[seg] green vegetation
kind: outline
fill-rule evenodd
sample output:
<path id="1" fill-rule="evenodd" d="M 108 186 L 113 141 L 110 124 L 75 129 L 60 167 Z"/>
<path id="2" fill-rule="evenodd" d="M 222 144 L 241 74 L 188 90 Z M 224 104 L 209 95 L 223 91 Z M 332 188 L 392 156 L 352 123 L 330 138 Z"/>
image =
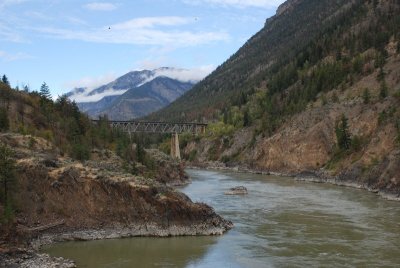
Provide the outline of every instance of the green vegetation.
<path id="1" fill-rule="evenodd" d="M 379 96 L 381 100 L 382 99 L 385 99 L 388 95 L 388 88 L 385 82 L 386 81 L 382 81 L 381 83 Z"/>
<path id="2" fill-rule="evenodd" d="M 370 93 L 368 88 L 365 88 L 363 92 L 363 100 L 364 104 L 368 104 L 370 103 L 370 99 L 371 99 Z"/>
<path id="3" fill-rule="evenodd" d="M 10 86 L 9 80 L 8 79 L 6 75 L 4 74 L 2 77 L 1 82 L 8 86 Z"/>
<path id="4" fill-rule="evenodd" d="M 340 150 L 349 150 L 352 142 L 351 137 L 349 131 L 348 121 L 347 117 L 343 114 L 340 120 L 336 123 L 335 130 L 337 141 L 337 145 Z"/>
<path id="5" fill-rule="evenodd" d="M 344 90 L 364 76 L 378 71 L 378 81 L 384 81 L 385 75 L 384 68 L 388 55 L 385 48 L 391 37 L 399 38 L 400 21 L 399 16 L 392 15 L 400 12 L 400 4 L 395 1 L 382 1 L 378 2 L 357 0 L 350 3 L 344 0 L 335 1 L 323 0 L 321 1 L 306 1 L 292 10 L 290 15 L 278 16 L 268 20 L 264 28 L 253 37 L 236 53 L 207 78 L 202 81 L 180 99 L 165 109 L 150 116 L 149 119 L 179 121 L 202 121 L 204 117 L 209 120 L 219 120 L 236 128 L 255 125 L 260 133 L 270 135 L 290 116 L 303 110 L 312 102 L 334 89 Z M 331 101 L 336 103 L 337 99 L 333 93 Z M 329 100 L 322 98 L 326 105 Z M 382 96 L 386 94 L 383 89 Z M 296 32 L 296 38 L 292 37 Z"/>
<path id="6" fill-rule="evenodd" d="M 144 148 L 148 147 L 150 143 L 154 143 L 151 139 L 160 140 L 162 137 L 151 138 L 140 135 L 135 135 L 131 137 L 120 131 L 111 129 L 107 116 L 101 116 L 97 122 L 93 122 L 84 114 L 80 113 L 79 109 L 76 103 L 64 95 L 60 96 L 54 101 L 51 96 L 50 89 L 46 83 L 43 83 L 39 92 L 26 90 L 20 91 L 11 88 L 5 83 L 0 83 L 0 116 L 0 131 L 8 131 L 28 135 L 42 137 L 55 145 L 60 151 L 60 153 L 81 161 L 91 159 L 92 149 L 100 149 L 106 152 L 109 150 L 115 151 L 126 163 L 127 170 L 136 174 L 151 171 L 156 169 L 154 162 L 146 153 Z M 35 144 L 35 139 L 31 138 L 28 146 L 33 149 Z M 135 168 L 138 163 L 143 166 L 140 172 Z"/>

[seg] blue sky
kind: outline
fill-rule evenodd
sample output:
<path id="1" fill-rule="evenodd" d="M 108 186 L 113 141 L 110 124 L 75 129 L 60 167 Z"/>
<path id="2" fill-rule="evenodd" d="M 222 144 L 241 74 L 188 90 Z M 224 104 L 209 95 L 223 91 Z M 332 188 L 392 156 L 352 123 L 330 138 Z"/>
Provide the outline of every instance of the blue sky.
<path id="1" fill-rule="evenodd" d="M 203 77 L 222 63 L 239 48 L 254 34 L 263 27 L 265 19 L 275 14 L 276 9 L 284 0 L 170 0 L 96 1 L 61 0 L 0 0 L 0 74 L 7 74 L 12 86 L 28 84 L 32 90 L 37 90 L 44 81 L 48 84 L 54 96 L 64 93 L 77 86 L 95 87 L 106 83 L 132 70 L 153 69 L 164 66 L 189 69 L 195 77 Z"/>

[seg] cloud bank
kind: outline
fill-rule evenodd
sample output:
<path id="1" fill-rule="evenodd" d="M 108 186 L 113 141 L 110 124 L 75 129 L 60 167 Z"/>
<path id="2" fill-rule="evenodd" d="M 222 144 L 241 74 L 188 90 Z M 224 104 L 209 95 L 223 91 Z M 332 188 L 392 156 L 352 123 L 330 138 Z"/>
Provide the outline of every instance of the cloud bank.
<path id="1" fill-rule="evenodd" d="M 144 83 L 148 82 L 154 79 L 154 78 L 162 76 L 177 80 L 183 82 L 187 82 L 196 83 L 203 79 L 215 69 L 215 65 L 208 65 L 206 66 L 202 66 L 197 68 L 189 69 L 166 68 L 161 68 L 154 70 L 154 75 L 148 78 Z"/>

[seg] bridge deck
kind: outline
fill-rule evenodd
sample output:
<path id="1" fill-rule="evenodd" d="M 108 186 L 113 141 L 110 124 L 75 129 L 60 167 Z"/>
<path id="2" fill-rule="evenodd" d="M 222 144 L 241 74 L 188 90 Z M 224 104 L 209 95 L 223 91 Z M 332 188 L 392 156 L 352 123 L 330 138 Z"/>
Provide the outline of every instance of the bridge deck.
<path id="1" fill-rule="evenodd" d="M 109 121 L 111 127 L 115 128 L 119 128 L 125 132 L 132 133 L 142 132 L 143 133 L 176 133 L 181 134 L 179 133 L 187 132 L 195 134 L 204 133 L 207 126 L 207 124 L 201 123 L 183 123 L 161 122 L 157 122 L 135 121 Z M 99 122 L 99 120 L 91 120 L 94 122 Z"/>

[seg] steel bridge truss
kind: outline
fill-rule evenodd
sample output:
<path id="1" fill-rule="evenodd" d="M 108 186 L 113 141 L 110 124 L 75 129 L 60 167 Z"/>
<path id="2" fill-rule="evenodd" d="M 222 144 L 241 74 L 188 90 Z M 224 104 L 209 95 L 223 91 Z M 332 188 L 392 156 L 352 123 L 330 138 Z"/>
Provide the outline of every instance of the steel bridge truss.
<path id="1" fill-rule="evenodd" d="M 159 122 L 132 121 L 109 121 L 112 128 L 116 128 L 128 133 L 140 133 L 138 132 L 147 133 L 176 133 L 178 134 L 186 132 L 187 133 L 198 134 L 205 133 L 206 128 L 208 124 L 198 123 L 181 123 Z M 98 122 L 98 120 L 94 120 L 92 121 Z"/>

